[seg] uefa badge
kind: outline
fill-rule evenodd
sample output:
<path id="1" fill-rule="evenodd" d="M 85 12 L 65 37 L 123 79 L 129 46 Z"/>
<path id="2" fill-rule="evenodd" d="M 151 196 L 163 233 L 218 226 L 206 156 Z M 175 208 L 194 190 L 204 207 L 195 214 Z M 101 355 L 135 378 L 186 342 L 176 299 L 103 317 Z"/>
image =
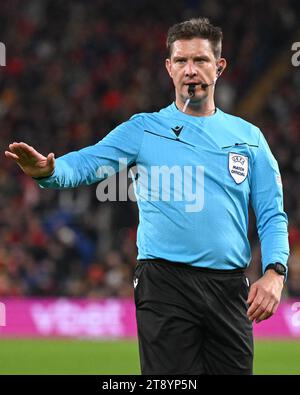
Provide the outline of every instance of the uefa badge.
<path id="1" fill-rule="evenodd" d="M 230 152 L 229 155 L 229 170 L 230 174 L 236 183 L 239 184 L 243 182 L 246 178 L 248 174 L 248 157 L 240 154 Z"/>

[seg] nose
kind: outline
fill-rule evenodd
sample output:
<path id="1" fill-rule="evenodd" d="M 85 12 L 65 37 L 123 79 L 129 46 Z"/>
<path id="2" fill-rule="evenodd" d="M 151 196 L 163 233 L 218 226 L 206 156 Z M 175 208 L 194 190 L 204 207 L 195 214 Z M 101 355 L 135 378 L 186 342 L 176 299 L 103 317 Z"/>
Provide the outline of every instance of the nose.
<path id="1" fill-rule="evenodd" d="M 185 77 L 192 78 L 196 76 L 197 74 L 197 70 L 193 62 L 192 61 L 188 61 L 185 68 Z"/>

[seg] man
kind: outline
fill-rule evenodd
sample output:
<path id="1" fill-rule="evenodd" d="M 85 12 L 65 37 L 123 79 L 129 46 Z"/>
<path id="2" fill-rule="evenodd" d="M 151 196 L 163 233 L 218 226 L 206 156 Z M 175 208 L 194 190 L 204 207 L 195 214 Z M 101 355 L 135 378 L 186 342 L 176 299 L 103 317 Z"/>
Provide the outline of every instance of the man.
<path id="1" fill-rule="evenodd" d="M 274 314 L 279 303 L 285 277 L 288 254 L 287 217 L 283 210 L 282 186 L 278 166 L 260 130 L 242 119 L 226 114 L 214 106 L 215 83 L 226 67 L 226 60 L 221 57 L 222 32 L 204 17 L 177 24 L 169 29 L 167 40 L 169 55 L 165 66 L 174 83 L 176 99 L 174 103 L 157 113 L 135 115 L 128 121 L 120 125 L 97 144 L 55 159 L 52 152 L 46 157 L 24 143 L 12 143 L 5 155 L 15 160 L 25 173 L 35 178 L 41 187 L 65 188 L 94 183 L 106 177 L 108 167 L 118 171 L 121 163 L 131 166 L 137 165 L 138 175 L 134 178 L 140 213 L 140 221 L 137 238 L 138 262 L 134 277 L 135 298 L 142 374 L 252 374 L 253 355 L 252 321 L 260 322 Z M 244 272 L 251 258 L 247 235 L 249 202 L 256 213 L 258 231 L 261 243 L 263 276 L 249 288 Z M 167 193 L 172 178 L 171 194 Z"/>

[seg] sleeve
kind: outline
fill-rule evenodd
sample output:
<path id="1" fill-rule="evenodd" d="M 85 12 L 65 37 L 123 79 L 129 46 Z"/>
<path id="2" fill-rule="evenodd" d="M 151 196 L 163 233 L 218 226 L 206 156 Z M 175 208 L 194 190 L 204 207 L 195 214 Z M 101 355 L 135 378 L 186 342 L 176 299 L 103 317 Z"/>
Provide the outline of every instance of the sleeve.
<path id="1" fill-rule="evenodd" d="M 262 267 L 264 273 L 268 264 L 278 262 L 286 266 L 289 254 L 288 231 L 287 227 L 288 223 L 288 219 L 283 207 L 283 192 L 281 178 L 278 165 L 262 133 L 260 131 L 260 139 L 257 154 L 255 158 L 251 178 L 251 204 L 254 210 L 256 216 L 258 233 L 261 245 Z"/>
<path id="2" fill-rule="evenodd" d="M 55 172 L 49 177 L 36 179 L 37 183 L 43 188 L 54 188 L 56 189 L 77 187 L 82 184 L 87 185 L 98 182 L 131 165 L 136 161 L 142 141 L 144 132 L 143 128 L 142 117 L 137 115 L 133 117 L 128 121 L 121 124 L 95 145 L 87 147 L 75 152 L 71 152 L 56 159 L 55 164 Z"/>

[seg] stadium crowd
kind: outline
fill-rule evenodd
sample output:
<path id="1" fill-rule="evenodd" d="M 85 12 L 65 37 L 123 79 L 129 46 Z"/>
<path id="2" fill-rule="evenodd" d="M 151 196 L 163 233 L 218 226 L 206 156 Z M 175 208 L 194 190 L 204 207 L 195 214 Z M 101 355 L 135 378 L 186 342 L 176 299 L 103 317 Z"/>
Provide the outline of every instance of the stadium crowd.
<path id="1" fill-rule="evenodd" d="M 12 0 L 1 5 L 0 26 L 0 40 L 7 46 L 7 65 L 0 68 L 0 144 L 2 153 L 0 160 L 0 296 L 50 296 L 59 295 L 96 297 L 109 296 L 125 297 L 132 295 L 131 278 L 136 261 L 135 239 L 138 216 L 135 202 L 98 202 L 95 186 L 65 191 L 42 190 L 13 163 L 4 157 L 4 150 L 12 141 L 25 141 L 44 153 L 54 152 L 57 157 L 65 153 L 97 142 L 118 124 L 135 113 L 155 111 L 173 101 L 173 89 L 164 67 L 166 31 L 172 23 L 194 16 L 208 16 L 213 23 L 222 27 L 224 34 L 223 53 L 230 65 L 218 83 L 217 104 L 222 110 L 235 114 L 236 107 L 256 81 L 272 63 L 275 56 L 280 50 L 290 50 L 300 15 L 299 1 L 281 0 L 275 3 L 270 0 L 246 2 L 209 0 L 202 1 L 188 0 L 161 2 L 146 0 L 129 0 L 125 3 L 102 0 L 83 1 Z M 291 66 L 288 73 L 274 89 L 256 119 L 250 119 L 262 129 L 280 165 L 285 193 L 285 207 L 288 214 L 291 249 L 289 278 L 285 295 L 300 296 L 300 155 L 300 68 Z M 249 233 L 253 249 L 253 261 L 248 275 L 254 280 L 259 274 L 259 246 L 253 221 Z"/>

